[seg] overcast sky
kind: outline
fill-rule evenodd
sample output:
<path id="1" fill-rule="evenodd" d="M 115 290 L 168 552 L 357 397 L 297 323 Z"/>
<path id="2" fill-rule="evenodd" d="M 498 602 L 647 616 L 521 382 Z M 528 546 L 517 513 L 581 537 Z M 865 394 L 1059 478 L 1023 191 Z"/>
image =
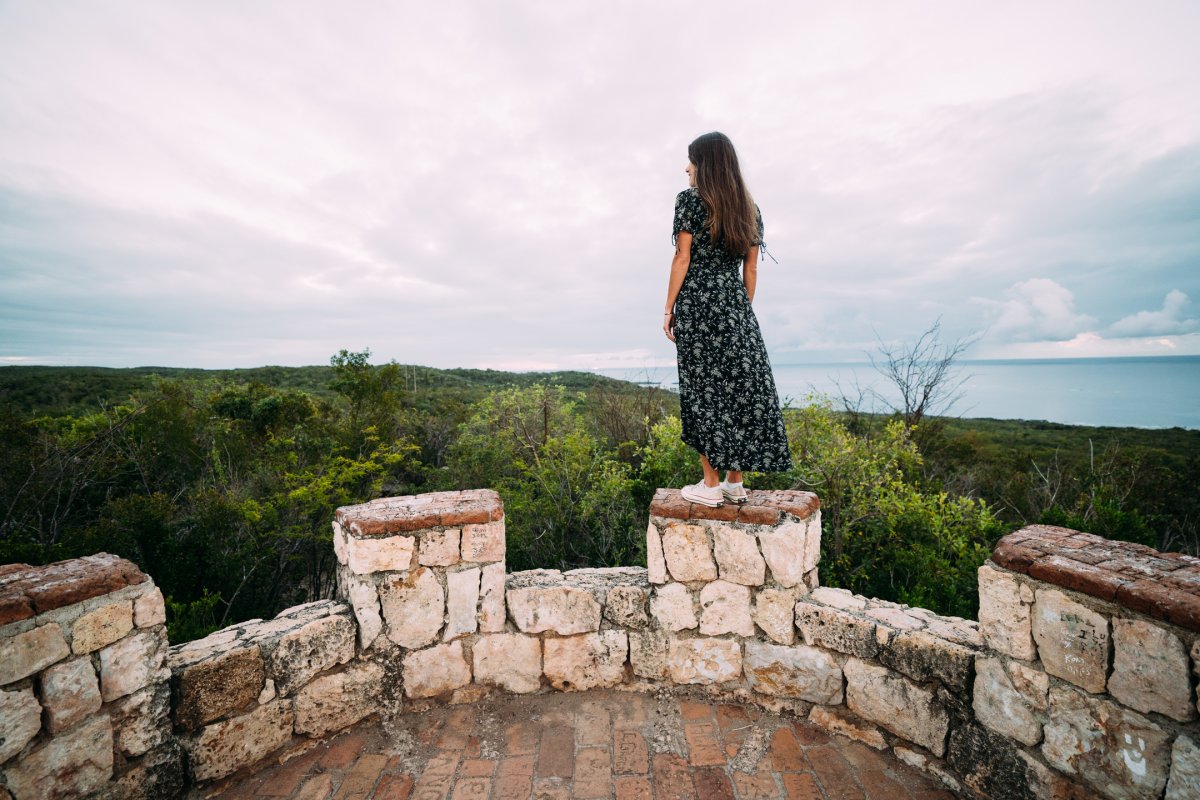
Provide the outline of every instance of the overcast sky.
<path id="1" fill-rule="evenodd" d="M 909 341 L 940 317 L 948 337 L 980 333 L 973 357 L 1055 357 L 1200 353 L 1200 4 L 1193 2 L 878 3 L 534 2 L 0 2 L 0 363 L 220 366 L 325 364 L 340 349 L 372 349 L 374 361 L 507 369 L 581 369 L 674 364 L 674 348 L 660 330 L 671 257 L 670 231 L 675 193 L 686 186 L 686 145 L 714 128 L 731 136 L 765 223 L 770 258 L 761 265 L 754 305 L 774 364 L 863 359 L 876 340 Z"/>

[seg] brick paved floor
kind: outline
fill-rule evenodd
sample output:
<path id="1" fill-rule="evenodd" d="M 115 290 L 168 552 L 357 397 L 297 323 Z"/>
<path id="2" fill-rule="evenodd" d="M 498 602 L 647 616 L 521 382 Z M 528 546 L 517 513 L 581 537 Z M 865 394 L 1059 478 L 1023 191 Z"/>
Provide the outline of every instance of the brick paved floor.
<path id="1" fill-rule="evenodd" d="M 953 795 L 911 768 L 862 744 L 830 734 L 805 721 L 766 713 L 750 706 L 721 703 L 699 696 L 594 691 L 526 696 L 502 696 L 466 706 L 438 707 L 423 713 L 404 714 L 389 731 L 375 715 L 292 760 L 191 793 L 191 800 L 208 797 L 236 800 L 255 798 L 315 800 L 649 800 L 955 800 Z"/>

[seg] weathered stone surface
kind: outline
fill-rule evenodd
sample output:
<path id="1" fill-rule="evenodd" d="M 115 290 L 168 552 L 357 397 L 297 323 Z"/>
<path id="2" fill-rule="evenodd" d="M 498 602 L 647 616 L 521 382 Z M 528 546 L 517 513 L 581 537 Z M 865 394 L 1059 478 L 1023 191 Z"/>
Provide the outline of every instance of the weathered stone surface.
<path id="1" fill-rule="evenodd" d="M 431 697 L 445 694 L 471 683 L 471 666 L 465 658 L 461 639 L 420 650 L 406 653 L 403 658 L 403 681 L 405 695 L 411 698 Z"/>
<path id="2" fill-rule="evenodd" d="M 1064 686 L 1051 686 L 1049 694 L 1049 718 L 1044 728 L 1043 756 L 1056 769 L 1078 777 L 1095 789 L 1116 800 L 1130 800 L 1159 796 L 1167 782 L 1169 757 L 1169 735 L 1157 725 L 1136 712 L 1126 710 L 1113 703 Z"/>
<path id="3" fill-rule="evenodd" d="M 745 644 L 743 667 L 748 682 L 755 691 L 776 696 L 795 697 L 815 703 L 836 705 L 842 702 L 842 670 L 836 658 L 826 651 L 803 645 L 787 647 L 750 641 Z"/>
<path id="4" fill-rule="evenodd" d="M 405 576 L 390 576 L 379 588 L 383 617 L 387 624 L 386 636 L 395 644 L 405 648 L 413 649 L 423 647 L 436 641 L 442 626 L 445 600 L 442 588 L 432 571 L 424 567 L 420 567 Z"/>
<path id="5" fill-rule="evenodd" d="M 496 562 L 505 560 L 506 551 L 504 519 L 480 524 L 467 524 L 462 526 L 461 541 L 461 555 L 464 562 Z"/>
<path id="6" fill-rule="evenodd" d="M 750 611 L 750 589 L 746 586 L 718 579 L 706 585 L 700 591 L 701 618 L 700 623 L 700 632 L 708 637 L 730 633 L 747 637 L 752 637 L 756 633 Z"/>
<path id="7" fill-rule="evenodd" d="M 361 575 L 377 572 L 394 571 L 407 571 L 413 564 L 416 541 L 414 537 L 401 535 L 360 538 L 347 532 L 342 526 L 334 521 L 334 550 L 339 562 L 347 566 L 351 572 Z"/>
<path id="8" fill-rule="evenodd" d="M 296 693 L 294 701 L 294 729 L 296 733 L 319 737 L 345 728 L 369 715 L 378 708 L 381 685 L 385 674 L 382 666 L 374 662 L 358 661 L 339 671 L 316 677 Z"/>
<path id="9" fill-rule="evenodd" d="M 1194 800 L 1200 796 L 1200 746 L 1188 735 L 1182 734 L 1175 740 L 1172 750 L 1170 775 L 1165 793 L 1164 800 Z"/>
<path id="10" fill-rule="evenodd" d="M 159 682 L 123 697 L 109 704 L 105 711 L 112 722 L 117 747 L 125 757 L 138 757 L 167 743 L 172 737 L 170 719 L 170 686 L 165 682 Z"/>
<path id="11" fill-rule="evenodd" d="M 966 785 L 985 798 L 1008 798 L 1024 800 L 1037 800 L 1030 784 L 1029 769 L 1021 751 L 1006 739 L 977 724 L 970 723 L 956 728 L 950 735 L 947 760 Z"/>
<path id="12" fill-rule="evenodd" d="M 1049 678 L 1046 674 L 1017 662 L 1009 662 L 1007 667 L 1002 659 L 982 655 L 977 657 L 973 696 L 973 705 L 976 719 L 992 730 L 1030 746 L 1040 743 L 1042 736 L 1042 725 L 1047 707 Z"/>
<path id="13" fill-rule="evenodd" d="M 891 607 L 879 607 L 867 609 L 863 614 L 877 620 L 892 628 L 903 631 L 918 630 L 924 626 L 923 621 L 907 614 L 903 609 Z"/>
<path id="14" fill-rule="evenodd" d="M 765 582 L 766 564 L 760 553 L 754 536 L 726 525 L 716 527 L 714 534 L 714 552 L 721 579 L 730 582 L 750 586 L 759 586 Z"/>
<path id="15" fill-rule="evenodd" d="M 0 641 L 0 685 L 6 685 L 37 672 L 45 667 L 69 656 L 71 652 L 63 634 L 62 627 L 55 621 L 23 632 Z"/>
<path id="16" fill-rule="evenodd" d="M 820 558 L 822 529 L 822 520 L 820 508 L 816 508 L 813 512 L 805 521 L 805 539 L 803 555 L 803 568 L 806 574 L 813 572 L 817 569 Z M 815 583 L 811 588 L 818 588 Z"/>
<path id="17" fill-rule="evenodd" d="M 811 598 L 821 603 L 845 610 L 862 610 L 866 608 L 867 604 L 866 598 L 852 594 L 849 590 L 830 587 L 820 587 L 811 591 Z"/>
<path id="18" fill-rule="evenodd" d="M 777 528 L 761 531 L 758 535 L 761 551 L 775 581 L 784 588 L 791 588 L 802 584 L 805 571 L 805 555 L 807 524 L 802 522 L 784 523 Z"/>
<path id="19" fill-rule="evenodd" d="M 5 765 L 4 776 L 8 788 L 16 798 L 68 798 L 83 797 L 104 787 L 113 774 L 113 734 L 110 720 L 106 715 L 100 714 L 72 729 L 51 738 L 16 762 Z"/>
<path id="20" fill-rule="evenodd" d="M 718 579 L 718 572 L 711 552 L 707 533 L 702 526 L 682 523 L 674 523 L 668 525 L 661 535 L 666 564 L 670 574 L 677 581 L 711 581 Z"/>
<path id="21" fill-rule="evenodd" d="M 130 601 L 123 601 L 104 605 L 82 615 L 72 624 L 72 651 L 77 655 L 87 654 L 106 646 L 122 638 L 134 628 L 132 605 Z"/>
<path id="22" fill-rule="evenodd" d="M 510 588 L 507 592 L 508 613 L 518 629 L 526 633 L 537 633 L 552 631 L 563 636 L 599 630 L 601 618 L 601 607 L 590 592 L 577 587 L 561 586 Z"/>
<path id="23" fill-rule="evenodd" d="M 979 618 L 980 630 L 987 645 L 1000 652 L 1015 658 L 1032 661 L 1037 655 L 1031 629 L 1031 612 L 1027 603 L 1022 601 L 1020 586 L 1015 576 L 984 563 L 978 570 L 978 587 L 980 603 Z"/>
<path id="24" fill-rule="evenodd" d="M 672 682 L 678 684 L 705 684 L 718 683 L 738 679 L 742 672 L 742 657 L 741 648 L 737 640 L 709 638 L 673 639 L 668 644 L 668 666 Z"/>
<path id="25" fill-rule="evenodd" d="M 1187 653 L 1179 637 L 1160 626 L 1139 620 L 1116 618 L 1112 620 L 1114 652 L 1113 670 L 1107 684 L 1108 692 L 1121 703 L 1144 713 L 1158 712 L 1182 722 L 1196 718 L 1196 709 L 1192 702 Z"/>
<path id="26" fill-rule="evenodd" d="M 536 637 L 519 634 L 495 634 L 482 636 L 473 645 L 474 679 L 476 683 L 498 686 L 510 692 L 519 693 L 536 692 L 541 686 L 542 664 L 542 641 Z"/>
<path id="27" fill-rule="evenodd" d="M 608 630 L 599 632 L 560 638 L 545 639 L 543 672 L 554 687 L 561 690 L 583 690 L 601 687 L 615 686 L 624 680 L 628 648 L 626 632 L 619 630 Z"/>
<path id="28" fill-rule="evenodd" d="M 282 696 L 289 695 L 317 675 L 339 663 L 345 664 L 355 657 L 355 627 L 349 615 L 336 614 L 316 618 L 283 635 L 265 661 L 267 675 L 274 680 L 277 692 Z"/>
<path id="29" fill-rule="evenodd" d="M 846 691 L 848 708 L 857 715 L 925 748 L 939 757 L 945 753 L 946 736 L 949 728 L 949 713 L 937 699 L 934 691 L 919 685 L 883 667 L 853 657 L 848 659 L 843 668 L 847 680 Z"/>
<path id="30" fill-rule="evenodd" d="M 692 595 L 683 584 L 673 582 L 655 588 L 653 596 L 650 602 L 651 612 L 661 628 L 672 632 L 696 628 L 699 623 L 695 612 Z"/>
<path id="31" fill-rule="evenodd" d="M 635 676 L 656 680 L 664 680 L 669 677 L 668 654 L 669 637 L 665 632 L 657 630 L 648 630 L 644 631 L 630 631 L 628 635 L 631 665 Z"/>
<path id="32" fill-rule="evenodd" d="M 178 651 L 172 650 L 173 670 L 176 676 L 178 699 L 175 714 L 175 722 L 186 730 L 197 730 L 206 723 L 244 708 L 258 697 L 264 683 L 265 667 L 258 644 L 215 652 L 214 656 L 198 663 L 179 667 L 173 665 Z"/>
<path id="33" fill-rule="evenodd" d="M 147 629 L 131 635 L 99 650 L 101 695 L 105 703 L 135 691 L 153 682 L 167 679 L 171 673 L 164 665 L 166 649 L 165 632 L 161 629 Z"/>
<path id="34" fill-rule="evenodd" d="M 633 586 L 615 586 L 608 592 L 603 611 L 603 617 L 616 625 L 634 630 L 648 627 L 650 620 L 647 612 L 648 592 L 643 587 Z"/>
<path id="35" fill-rule="evenodd" d="M 505 562 L 493 562 L 482 567 L 481 572 L 480 591 L 479 628 L 481 632 L 498 632 L 504 630 L 506 617 L 505 590 Z"/>
<path id="36" fill-rule="evenodd" d="M 795 640 L 795 605 L 797 598 L 797 590 L 767 588 L 757 591 L 753 613 L 753 621 L 771 640 L 782 645 L 792 645 Z"/>
<path id="37" fill-rule="evenodd" d="M 477 567 L 446 573 L 447 589 L 447 622 L 443 638 L 447 641 L 468 633 L 475 633 L 478 623 L 477 609 L 479 600 L 481 570 Z"/>
<path id="38" fill-rule="evenodd" d="M 441 526 L 459 526 L 469 523 L 483 523 L 503 519 L 503 506 L 498 493 L 491 489 L 433 492 L 415 495 L 381 498 L 357 505 L 340 507 L 336 511 L 336 521 L 360 536 L 377 536 L 392 533 L 430 529 Z"/>
<path id="39" fill-rule="evenodd" d="M 0 765 L 22 750 L 27 743 L 41 730 L 41 706 L 31 687 L 9 691 L 0 689 Z"/>
<path id="40" fill-rule="evenodd" d="M 979 629 L 979 625 L 976 621 L 963 619 L 955 617 L 946 618 L 932 615 L 926 618 L 928 632 L 939 637 L 967 647 L 980 648 L 984 647 L 984 639 Z"/>
<path id="41" fill-rule="evenodd" d="M 460 553 L 461 529 L 454 527 L 423 532 L 418 542 L 417 563 L 422 566 L 440 567 L 451 566 L 460 562 Z"/>
<path id="42" fill-rule="evenodd" d="M 952 689 L 962 693 L 967 689 L 975 659 L 975 653 L 970 649 L 932 635 L 924 631 L 908 631 L 895 634 L 891 637 L 886 648 L 881 651 L 879 658 L 884 665 L 920 682 L 936 679 Z"/>
<path id="43" fill-rule="evenodd" d="M 648 525 L 647 532 L 647 559 L 648 581 L 653 584 L 662 584 L 668 581 L 665 558 L 663 550 L 661 537 L 655 524 L 652 520 Z"/>
<path id="44" fill-rule="evenodd" d="M 77 658 L 49 666 L 40 676 L 42 702 L 46 709 L 48 730 L 54 734 L 64 730 L 99 710 L 103 702 L 99 690 L 97 677 L 90 658 Z"/>
<path id="45" fill-rule="evenodd" d="M 183 741 L 188 754 L 189 769 L 193 781 L 206 781 L 226 776 L 244 766 L 253 764 L 288 743 L 292 734 L 294 718 L 291 701 L 276 700 L 256 707 L 247 713 L 206 726 L 200 736 L 192 741 Z"/>
<path id="46" fill-rule="evenodd" d="M 880 646 L 876 634 L 876 623 L 838 609 L 817 605 L 801 600 L 796 605 L 796 622 L 806 645 L 823 647 L 863 658 L 874 658 L 879 654 Z"/>
<path id="47" fill-rule="evenodd" d="M 98 553 L 93 555 L 54 562 L 39 567 L 22 564 L 5 565 L 9 568 L 0 584 L 0 625 L 27 618 L 115 592 L 126 587 L 143 583 L 150 579 L 132 562 L 109 553 Z"/>
<path id="48" fill-rule="evenodd" d="M 1032 631 L 1038 647 L 1038 653 L 1044 669 L 1049 673 L 1082 687 L 1093 693 L 1103 691 L 1105 687 L 1110 645 L 1109 624 L 1105 617 L 1074 601 L 1058 590 L 1041 588 L 1037 590 L 1033 612 Z"/>
<path id="49" fill-rule="evenodd" d="M 134 600 L 133 606 L 135 623 L 137 627 L 142 628 L 165 623 L 166 619 L 164 599 L 159 587 L 154 587 Z"/>
<path id="50" fill-rule="evenodd" d="M 887 743 L 879 729 L 860 720 L 851 717 L 840 708 L 831 708 L 819 705 L 814 705 L 808 716 L 809 721 L 830 732 L 835 733 L 865 744 L 877 750 L 883 750 L 887 749 Z"/>
<path id="51" fill-rule="evenodd" d="M 372 579 L 355 575 L 347 571 L 340 576 L 346 583 L 346 591 L 356 619 L 358 623 L 358 637 L 360 647 L 365 650 L 374 643 L 383 630 L 383 620 L 381 615 L 378 592 Z"/>

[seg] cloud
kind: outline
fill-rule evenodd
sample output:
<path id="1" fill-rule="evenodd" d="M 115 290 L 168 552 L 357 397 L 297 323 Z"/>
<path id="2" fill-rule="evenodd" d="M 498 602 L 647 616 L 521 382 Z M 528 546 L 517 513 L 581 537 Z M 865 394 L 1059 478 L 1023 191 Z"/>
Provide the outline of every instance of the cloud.
<path id="1" fill-rule="evenodd" d="M 1004 302 L 975 298 L 977 303 L 991 308 L 996 317 L 988 331 L 987 338 L 1005 341 L 1070 340 L 1096 324 L 1095 318 L 1075 311 L 1075 298 L 1071 291 L 1052 279 L 1034 278 L 1014 284 L 1006 293 L 1009 297 Z"/>
<path id="2" fill-rule="evenodd" d="M 1119 320 L 1110 327 L 1111 333 L 1124 337 L 1135 337 L 1189 333 L 1200 327 L 1200 320 L 1193 318 L 1184 318 L 1184 311 L 1191 304 L 1187 294 L 1177 289 L 1169 292 L 1164 299 L 1162 308 L 1155 311 L 1140 311 Z"/>

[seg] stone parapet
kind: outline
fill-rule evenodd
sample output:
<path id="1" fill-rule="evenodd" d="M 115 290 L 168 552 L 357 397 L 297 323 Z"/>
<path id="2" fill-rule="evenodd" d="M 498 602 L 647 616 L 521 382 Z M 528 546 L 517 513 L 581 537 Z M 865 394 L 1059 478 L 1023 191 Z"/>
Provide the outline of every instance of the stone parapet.
<path id="1" fill-rule="evenodd" d="M 171 731 L 164 599 L 154 582 L 129 561 L 105 552 L 91 556 L 38 566 L 10 564 L 0 568 L 0 785 L 17 798 L 78 798 L 87 797 L 156 798 L 174 797 L 183 785 L 181 750 Z"/>

